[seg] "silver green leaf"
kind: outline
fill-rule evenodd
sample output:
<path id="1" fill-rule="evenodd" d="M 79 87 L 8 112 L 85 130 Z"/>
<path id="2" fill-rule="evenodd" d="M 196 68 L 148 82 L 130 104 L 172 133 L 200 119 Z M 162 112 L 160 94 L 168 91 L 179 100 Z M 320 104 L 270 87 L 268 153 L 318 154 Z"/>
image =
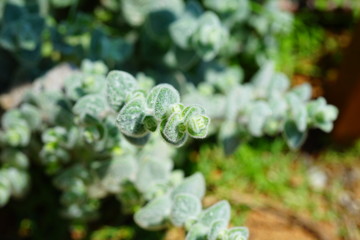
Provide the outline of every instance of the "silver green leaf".
<path id="1" fill-rule="evenodd" d="M 138 89 L 138 85 L 134 77 L 128 73 L 121 71 L 114 70 L 110 72 L 109 73 L 106 78 L 107 84 L 107 92 L 106 94 L 108 103 L 115 112 L 118 112 L 125 104 L 128 98 L 128 96 Z"/>
<path id="2" fill-rule="evenodd" d="M 220 20 L 217 15 L 212 12 L 206 12 L 198 19 L 198 27 L 192 37 L 192 44 L 194 48 L 198 55 L 202 57 L 205 61 L 209 61 L 213 59 L 217 55 L 221 49 L 226 43 L 229 36 L 228 30 L 221 24 Z"/>
<path id="3" fill-rule="evenodd" d="M 198 222 L 201 223 L 206 226 L 211 226 L 214 222 L 219 221 L 223 221 L 227 224 L 229 224 L 231 211 L 230 210 L 230 205 L 227 201 L 223 200 L 219 202 L 218 202 L 202 212 L 198 218 Z"/>
<path id="4" fill-rule="evenodd" d="M 205 180 L 202 174 L 200 173 L 196 173 L 191 176 L 186 178 L 182 183 L 175 188 L 171 194 L 172 198 L 174 198 L 179 194 L 184 194 L 182 193 L 190 194 L 197 197 L 200 199 L 204 197 L 206 189 L 205 184 Z"/>
<path id="5" fill-rule="evenodd" d="M 152 194 L 156 191 L 158 186 L 165 184 L 170 178 L 172 166 L 171 162 L 166 162 L 162 159 L 158 160 L 156 159 L 152 159 L 152 156 L 145 156 L 140 160 L 139 164 L 139 169 L 135 181 L 135 185 L 138 190 L 143 193 L 148 193 Z"/>
<path id="6" fill-rule="evenodd" d="M 193 195 L 184 193 L 179 193 L 181 194 L 177 194 L 173 200 L 172 209 L 171 208 L 170 219 L 171 221 L 174 225 L 179 227 L 185 224 L 185 222 L 189 220 L 190 219 L 196 219 L 197 216 L 201 211 L 202 206 L 199 198 L 198 198 Z"/>
<path id="7" fill-rule="evenodd" d="M 227 240 L 247 240 L 249 237 L 249 232 L 248 228 L 244 227 L 234 227 L 227 230 L 226 229 L 225 238 Z"/>
<path id="8" fill-rule="evenodd" d="M 99 117 L 106 111 L 107 107 L 106 99 L 105 99 L 103 95 L 99 94 L 91 94 L 83 97 L 79 99 L 76 103 L 73 108 L 73 112 L 77 115 L 82 119 L 84 119 L 88 116 L 90 116 L 94 118 L 98 118 Z"/>
<path id="9" fill-rule="evenodd" d="M 307 135 L 307 131 L 299 131 L 297 126 L 295 122 L 291 121 L 287 121 L 285 124 L 284 129 L 284 136 L 287 143 L 290 148 L 295 150 L 296 149 L 297 149 L 303 144 L 305 140 Z"/>
<path id="10" fill-rule="evenodd" d="M 205 138 L 207 135 L 208 130 L 210 123 L 210 119 L 208 116 L 204 115 L 196 115 L 198 116 L 194 116 L 190 117 L 188 121 L 186 121 L 187 131 L 191 137 L 196 138 Z"/>
<path id="11" fill-rule="evenodd" d="M 217 240 L 220 233 L 227 228 L 228 223 L 225 221 L 220 220 L 213 222 L 213 223 L 210 228 L 210 231 L 208 233 L 208 240 Z"/>
<path id="12" fill-rule="evenodd" d="M 157 230 L 161 229 L 165 226 L 166 220 L 170 214 L 171 208 L 172 203 L 170 197 L 166 195 L 159 197 L 151 201 L 138 211 L 135 213 L 134 218 L 135 222 L 141 227 L 145 229 L 152 230 Z"/>
<path id="13" fill-rule="evenodd" d="M 180 96 L 178 91 L 172 86 L 168 84 L 159 84 L 151 90 L 147 98 L 147 106 L 153 111 L 155 118 L 159 120 L 159 121 L 165 118 L 171 106 L 172 105 L 180 102 Z"/>
<path id="14" fill-rule="evenodd" d="M 136 137 L 136 138 L 145 136 L 149 131 L 146 129 L 143 121 L 145 116 L 146 107 L 146 103 L 144 97 L 139 97 L 130 101 L 122 108 L 117 117 L 116 123 L 122 133 L 128 136 L 132 137 Z"/>
<path id="15" fill-rule="evenodd" d="M 162 137 L 169 143 L 177 147 L 181 146 L 185 143 L 187 139 L 186 126 L 184 122 L 184 118 L 183 118 L 181 113 L 174 112 L 167 120 L 163 120 L 160 126 L 160 129 Z"/>
<path id="16" fill-rule="evenodd" d="M 186 236 L 185 240 L 207 240 L 207 234 L 209 230 L 209 227 L 200 223 L 197 223 L 191 226 L 189 231 Z"/>

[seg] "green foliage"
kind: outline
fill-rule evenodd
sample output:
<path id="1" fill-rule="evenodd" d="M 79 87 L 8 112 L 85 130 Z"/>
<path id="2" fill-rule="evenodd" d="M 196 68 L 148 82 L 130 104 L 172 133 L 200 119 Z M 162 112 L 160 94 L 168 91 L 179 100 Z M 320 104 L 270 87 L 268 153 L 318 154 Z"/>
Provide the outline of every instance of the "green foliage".
<path id="1" fill-rule="evenodd" d="M 210 119 L 206 116 L 204 111 L 201 107 L 195 106 L 184 107 L 180 102 L 180 97 L 179 93 L 175 88 L 168 84 L 160 84 L 151 89 L 148 95 L 141 91 L 134 78 L 127 73 L 116 71 L 111 71 L 107 78 L 107 98 L 111 106 L 113 106 L 113 110 L 120 110 L 116 120 L 116 123 L 122 133 L 127 136 L 133 138 L 142 138 L 159 128 L 162 136 L 168 142 L 178 147 L 184 144 L 189 135 L 195 138 L 203 138 L 206 136 L 208 127 L 210 123 Z M 83 102 L 90 104 L 89 98 L 84 101 L 82 97 L 73 108 L 76 113 L 77 106 Z M 98 106 L 101 102 L 100 99 L 93 100 Z M 85 111 L 86 107 L 81 106 L 82 111 Z M 104 105 L 99 108 L 105 109 Z M 91 97 L 90 94 L 87 98 Z"/>
<path id="2" fill-rule="evenodd" d="M 29 92 L 20 107 L 3 114 L 0 136 L 1 155 L 3 176 L 0 180 L 0 205 L 5 205 L 11 197 L 20 197 L 28 187 L 27 167 L 32 164 L 39 165 L 61 193 L 62 212 L 68 218 L 85 223 L 97 219 L 103 199 L 112 196 L 121 203 L 123 211 L 134 215 L 135 222 L 142 228 L 153 230 L 162 229 L 170 224 L 185 227 L 188 232 L 186 240 L 204 239 L 225 240 L 246 239 L 250 236 L 245 228 L 227 228 L 230 220 L 230 204 L 226 201 L 222 201 L 204 210 L 201 201 L 205 194 L 205 179 L 198 173 L 186 178 L 181 170 L 175 170 L 170 146 L 181 147 L 191 138 L 200 139 L 215 133 L 227 153 L 233 152 L 240 143 L 268 135 L 272 136 L 283 135 L 290 148 L 298 149 L 304 141 L 309 128 L 318 128 L 329 133 L 338 114 L 338 110 L 323 99 L 311 100 L 311 87 L 306 85 L 290 88 L 290 82 L 286 75 L 276 71 L 273 60 L 281 56 L 277 39 L 292 30 L 293 15 L 278 8 L 277 0 L 222 0 L 187 1 L 181 0 L 109 0 L 99 1 L 89 6 L 86 0 L 67 0 L 17 1 L 7 0 L 0 3 L 0 49 L 15 60 L 13 76 L 32 76 L 61 61 L 71 61 L 82 68 L 65 81 L 62 90 Z M 257 163 L 249 163 L 249 174 L 256 179 Z M 84 58 L 105 62 L 93 62 Z"/>
<path id="3" fill-rule="evenodd" d="M 65 81 L 64 90 L 60 89 L 55 92 L 40 90 L 30 92 L 19 107 L 6 112 L 2 118 L 1 150 L 0 189 L 0 205 L 4 207 L 11 197 L 20 198 L 25 194 L 30 185 L 29 166 L 38 165 L 52 181 L 53 185 L 61 192 L 60 202 L 63 207 L 62 214 L 77 223 L 85 224 L 98 218 L 102 200 L 112 195 L 120 202 L 124 212 L 134 215 L 134 220 L 140 227 L 150 230 L 158 230 L 173 225 L 187 228 L 189 239 L 198 225 L 207 226 L 202 236 L 206 237 L 210 230 L 209 225 L 216 221 L 223 221 L 221 232 L 212 230 L 211 235 L 215 238 L 225 239 L 230 218 L 230 206 L 225 200 L 204 211 L 201 202 L 205 194 L 205 183 L 203 175 L 198 173 L 185 178 L 182 170 L 174 170 L 171 145 L 178 147 L 183 144 L 188 137 L 199 138 L 206 137 L 210 121 L 202 107 L 197 105 L 186 106 L 181 103 L 179 92 L 169 84 L 160 84 L 150 89 L 151 84 L 142 84 L 147 76 L 139 75 L 143 82 L 139 82 L 130 74 L 120 71 L 107 72 L 107 68 L 101 63 L 84 61 L 80 71 L 77 71 Z"/>
<path id="4" fill-rule="evenodd" d="M 240 142 L 236 139 L 249 139 L 253 137 L 261 137 L 266 135 L 275 136 L 282 133 L 290 148 L 293 149 L 298 149 L 306 139 L 308 128 L 318 128 L 326 132 L 331 131 L 338 114 L 338 110 L 334 106 L 327 104 L 324 98 L 320 98 L 315 100 L 311 100 L 311 88 L 309 84 L 303 84 L 290 89 L 290 82 L 286 75 L 274 71 L 274 63 L 268 61 L 254 76 L 249 83 L 242 83 L 236 81 L 222 82 L 214 82 L 212 77 L 207 78 L 206 82 L 202 83 L 202 88 L 206 87 L 207 91 L 202 91 L 195 88 L 190 88 L 189 92 L 185 96 L 185 101 L 194 102 L 204 106 L 208 114 L 213 121 L 211 133 L 219 133 L 219 139 L 227 153 L 231 153 Z M 233 79 L 238 75 L 235 71 Z M 222 92 L 221 89 L 228 89 Z M 216 98 L 217 101 L 212 100 Z"/>

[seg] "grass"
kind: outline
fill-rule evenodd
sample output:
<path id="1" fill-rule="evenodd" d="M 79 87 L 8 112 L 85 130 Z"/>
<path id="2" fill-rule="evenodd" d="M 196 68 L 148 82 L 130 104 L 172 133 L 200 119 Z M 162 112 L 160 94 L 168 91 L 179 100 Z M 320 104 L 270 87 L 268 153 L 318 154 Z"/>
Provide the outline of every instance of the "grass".
<path id="1" fill-rule="evenodd" d="M 208 145 L 201 148 L 199 154 L 194 154 L 192 160 L 195 166 L 194 170 L 202 172 L 206 177 L 208 189 L 208 194 L 217 196 L 219 198 L 232 199 L 234 194 L 246 196 L 250 196 L 256 202 L 259 198 L 268 202 L 275 202 L 283 207 L 296 211 L 302 211 L 310 214 L 312 218 L 329 220 L 334 218 L 337 215 L 327 207 L 334 198 L 338 187 L 331 186 L 324 191 L 316 190 L 309 180 L 308 174 L 308 170 L 313 164 L 309 156 L 288 151 L 282 141 L 278 140 L 274 141 L 262 141 L 240 146 L 232 156 L 225 156 L 221 148 L 215 145 Z M 233 210 L 237 213 L 247 208 L 240 204 L 238 209 Z"/>

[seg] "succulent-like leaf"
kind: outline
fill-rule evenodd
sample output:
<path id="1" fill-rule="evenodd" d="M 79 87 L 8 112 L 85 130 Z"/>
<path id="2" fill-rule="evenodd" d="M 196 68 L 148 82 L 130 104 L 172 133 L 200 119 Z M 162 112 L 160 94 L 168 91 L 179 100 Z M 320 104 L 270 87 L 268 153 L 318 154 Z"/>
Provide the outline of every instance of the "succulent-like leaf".
<path id="1" fill-rule="evenodd" d="M 200 199 L 191 194 L 181 193 L 182 194 L 178 194 L 174 197 L 171 211 L 170 215 L 170 219 L 175 226 L 180 226 L 184 225 L 187 220 L 192 219 L 196 219 L 197 216 L 201 211 L 202 206 L 201 205 Z"/>
<path id="2" fill-rule="evenodd" d="M 224 200 L 222 200 L 203 211 L 200 215 L 197 222 L 201 223 L 206 226 L 211 226 L 214 222 L 219 221 L 224 221 L 224 223 L 228 224 L 230 219 L 230 214 L 231 214 L 230 210 L 230 206 L 228 202 Z"/>
<path id="3" fill-rule="evenodd" d="M 226 229 L 225 238 L 227 240 L 247 240 L 249 237 L 249 232 L 248 228 L 244 227 L 234 227 L 227 230 Z"/>
<path id="4" fill-rule="evenodd" d="M 91 94 L 83 97 L 79 99 L 76 103 L 73 108 L 73 112 L 78 115 L 81 119 L 85 119 L 86 116 L 90 116 L 94 118 L 96 118 L 100 117 L 102 113 L 106 111 L 107 107 L 106 101 L 104 97 L 102 95 L 98 94 Z"/>
<path id="5" fill-rule="evenodd" d="M 1 121 L 3 129 L 4 128 L 5 129 L 11 128 L 13 126 L 17 125 L 18 122 L 23 122 L 24 120 L 21 113 L 22 112 L 17 109 L 14 109 L 7 111 L 2 117 Z"/>
<path id="6" fill-rule="evenodd" d="M 172 166 L 168 164 L 164 163 L 163 159 L 159 160 L 152 159 L 150 155 L 142 159 L 139 163 L 139 168 L 135 182 L 135 185 L 140 192 L 145 193 L 151 193 L 155 191 L 157 186 L 165 183 L 169 180 L 171 172 Z"/>
<path id="7" fill-rule="evenodd" d="M 312 126 L 317 127 L 326 132 L 330 132 L 332 130 L 333 126 L 333 121 L 337 118 L 338 114 L 338 110 L 335 106 L 326 104 L 326 100 L 321 97 L 317 99 L 317 100 L 309 102 L 307 106 L 307 110 L 311 124 Z"/>
<path id="8" fill-rule="evenodd" d="M 148 141 L 149 141 L 150 135 L 151 134 L 147 134 L 147 135 L 140 137 L 132 137 L 125 135 L 123 135 L 128 142 L 136 146 L 141 147 L 145 146 Z"/>
<path id="9" fill-rule="evenodd" d="M 200 115 L 205 114 L 205 112 L 204 108 L 198 105 L 191 105 L 182 110 L 182 114 L 186 122 L 190 120 L 191 117 Z"/>
<path id="10" fill-rule="evenodd" d="M 206 61 L 210 61 L 215 57 L 226 42 L 228 38 L 228 30 L 223 26 L 222 26 L 220 21 L 216 14 L 210 12 L 206 12 L 199 18 L 198 27 L 192 37 L 192 44 L 194 48 L 198 55 L 202 57 Z"/>
<path id="11" fill-rule="evenodd" d="M 268 96 L 269 98 L 280 97 L 287 91 L 290 85 L 290 82 L 288 78 L 285 74 L 281 73 L 275 73 L 272 78 L 269 84 L 268 92 Z"/>
<path id="12" fill-rule="evenodd" d="M 150 115 L 146 115 L 144 118 L 143 122 L 146 129 L 152 132 L 156 131 L 157 128 L 159 124 L 157 120 L 154 116 Z"/>
<path id="13" fill-rule="evenodd" d="M 148 132 L 145 126 L 143 121 L 145 116 L 146 107 L 146 103 L 144 98 L 139 97 L 132 100 L 125 105 L 121 110 L 117 117 L 116 123 L 122 133 L 128 136 L 137 138 L 145 136 Z"/>
<path id="14" fill-rule="evenodd" d="M 228 155 L 232 154 L 237 148 L 240 144 L 241 142 L 241 138 L 239 132 L 239 127 L 237 123 L 233 121 L 226 121 L 221 124 L 218 137 L 223 147 L 224 151 L 225 154 Z"/>
<path id="15" fill-rule="evenodd" d="M 191 137 L 196 138 L 205 138 L 207 135 L 208 130 L 210 123 L 210 119 L 208 116 L 202 115 L 196 115 L 198 116 L 193 116 L 189 118 L 189 119 L 186 123 L 187 127 L 187 131 Z"/>
<path id="16" fill-rule="evenodd" d="M 7 128 L 4 133 L 3 140 L 4 142 L 13 147 L 17 147 L 21 146 L 22 147 L 26 146 L 29 142 L 30 140 L 31 132 L 29 127 L 27 123 L 23 120 L 19 121 L 13 123 L 11 127 Z"/>
<path id="17" fill-rule="evenodd" d="M 37 108 L 32 105 L 25 103 L 20 108 L 21 114 L 23 118 L 28 124 L 31 129 L 37 129 L 41 124 L 41 116 L 40 112 Z"/>
<path id="18" fill-rule="evenodd" d="M 266 62 L 254 76 L 251 81 L 251 83 L 254 87 L 256 92 L 256 95 L 260 97 L 266 96 L 266 94 L 269 88 L 272 79 L 274 74 L 275 67 L 273 61 L 268 61 L 270 62 Z"/>
<path id="19" fill-rule="evenodd" d="M 107 100 L 112 109 L 116 112 L 118 112 L 125 104 L 129 95 L 133 92 L 138 89 L 138 85 L 134 77 L 128 73 L 121 71 L 114 70 L 114 71 L 109 72 L 109 73 L 106 78 L 107 84 Z"/>
<path id="20" fill-rule="evenodd" d="M 263 129 L 267 119 L 271 114 L 271 110 L 267 103 L 263 101 L 258 101 L 253 104 L 249 114 L 248 127 L 250 133 L 254 136 L 255 136 L 259 137 L 263 135 Z"/>
<path id="21" fill-rule="evenodd" d="M 147 98 L 147 104 L 149 108 L 153 110 L 155 118 L 159 120 L 159 121 L 165 118 L 171 105 L 175 104 L 180 102 L 180 97 L 179 93 L 175 88 L 168 84 L 159 84 L 151 90 Z"/>
<path id="22" fill-rule="evenodd" d="M 16 168 L 11 167 L 6 169 L 6 176 L 8 179 L 10 183 L 10 187 L 12 195 L 16 197 L 20 197 L 24 195 L 25 194 L 25 190 L 28 188 L 29 182 L 29 176 L 27 172 Z"/>
<path id="23" fill-rule="evenodd" d="M 169 28 L 170 34 L 175 44 L 184 49 L 188 49 L 190 46 L 190 41 L 191 37 L 195 31 L 197 26 L 197 22 L 195 18 L 191 16 L 187 16 L 179 19 L 171 24 Z"/>
<path id="24" fill-rule="evenodd" d="M 187 139 L 186 126 L 184 122 L 184 118 L 183 118 L 181 113 L 178 113 L 174 112 L 167 120 L 163 120 L 160 126 L 160 128 L 161 134 L 166 141 L 171 144 L 177 147 L 181 146 L 185 143 Z"/>
<path id="25" fill-rule="evenodd" d="M 295 94 L 303 101 L 308 101 L 311 97 L 312 93 L 312 89 L 310 84 L 306 83 L 304 83 L 291 89 L 291 92 Z"/>
<path id="26" fill-rule="evenodd" d="M 29 164 L 29 160 L 27 156 L 25 154 L 18 150 L 12 149 L 6 149 L 1 153 L 0 157 L 4 165 L 8 165 L 13 167 L 21 169 L 25 169 L 27 168 Z"/>
<path id="27" fill-rule="evenodd" d="M 288 145 L 291 149 L 297 149 L 303 144 L 305 140 L 307 135 L 307 131 L 299 131 L 297 126 L 296 125 L 293 121 L 288 121 L 285 123 L 284 130 L 284 136 Z"/>
<path id="28" fill-rule="evenodd" d="M 217 240 L 220 233 L 222 231 L 226 229 L 228 224 L 226 221 L 219 220 L 214 222 L 213 223 L 210 228 L 210 231 L 208 233 L 208 240 Z"/>
<path id="29" fill-rule="evenodd" d="M 308 116 L 306 107 L 303 101 L 296 95 L 292 93 L 289 93 L 286 97 L 287 100 L 290 108 L 290 119 L 291 119 L 295 122 L 298 129 L 298 130 L 302 132 L 306 130 L 307 124 L 307 118 Z"/>
<path id="30" fill-rule="evenodd" d="M 101 162 L 99 167 L 97 169 L 99 176 L 101 180 L 101 188 L 105 189 L 111 193 L 119 193 L 122 189 L 122 184 L 127 180 L 134 181 L 136 177 L 137 168 L 138 168 L 136 160 L 132 157 L 120 156 L 116 158 L 105 162 Z"/>
<path id="31" fill-rule="evenodd" d="M 121 0 L 121 7 L 123 15 L 125 19 L 130 25 L 135 26 L 139 26 L 143 24 L 148 14 L 154 12 L 164 10 L 172 12 L 176 15 L 182 10 L 183 6 L 183 2 L 179 0 L 164 0 L 160 1 L 146 0 Z"/>
<path id="32" fill-rule="evenodd" d="M 207 240 L 207 234 L 209 230 L 209 227 L 200 223 L 196 223 L 190 227 L 189 231 L 186 236 L 185 240 Z"/>
<path id="33" fill-rule="evenodd" d="M 200 173 L 196 173 L 191 176 L 186 178 L 182 183 L 175 188 L 171 194 L 171 195 L 173 199 L 179 194 L 184 194 L 184 193 L 193 195 L 201 199 L 204 197 L 205 193 L 205 180 L 202 174 Z"/>
<path id="34" fill-rule="evenodd" d="M 141 227 L 145 229 L 152 230 L 157 230 L 163 228 L 165 225 L 165 221 L 168 216 L 169 216 L 171 209 L 171 207 L 172 203 L 170 197 L 166 195 L 157 198 L 153 200 L 147 204 L 141 209 L 135 213 L 134 218 L 135 222 Z"/>

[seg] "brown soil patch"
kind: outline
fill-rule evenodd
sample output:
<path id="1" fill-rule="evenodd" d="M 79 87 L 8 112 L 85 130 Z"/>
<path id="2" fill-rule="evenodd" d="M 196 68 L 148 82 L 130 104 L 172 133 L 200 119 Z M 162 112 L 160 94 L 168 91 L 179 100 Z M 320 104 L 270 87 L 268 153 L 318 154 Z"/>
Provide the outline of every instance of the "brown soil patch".
<path id="1" fill-rule="evenodd" d="M 287 240 L 291 239 L 302 240 L 316 240 L 316 238 L 306 231 L 301 227 L 290 223 L 285 219 L 279 216 L 277 216 L 271 213 L 259 211 L 252 211 L 248 216 L 247 220 L 245 225 L 250 229 L 250 240 Z"/>
<path id="2" fill-rule="evenodd" d="M 247 220 L 245 224 L 250 230 L 250 240 L 287 240 L 291 239 L 298 240 L 336 240 L 336 228 L 330 224 L 319 224 L 319 226 L 306 226 L 302 225 L 297 222 L 294 222 L 283 216 L 267 211 L 253 210 L 248 214 Z M 316 236 L 317 232 L 316 228 L 321 232 L 326 232 L 326 236 Z"/>

